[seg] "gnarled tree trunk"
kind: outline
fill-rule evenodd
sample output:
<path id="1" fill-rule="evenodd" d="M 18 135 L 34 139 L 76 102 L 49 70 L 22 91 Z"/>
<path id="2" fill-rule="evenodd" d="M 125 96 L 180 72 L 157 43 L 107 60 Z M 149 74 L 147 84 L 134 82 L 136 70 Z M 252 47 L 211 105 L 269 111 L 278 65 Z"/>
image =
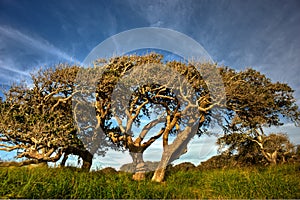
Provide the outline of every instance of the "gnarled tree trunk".
<path id="1" fill-rule="evenodd" d="M 64 158 L 63 159 L 61 163 L 61 166 L 65 166 L 65 163 L 67 159 L 69 154 L 71 154 L 79 156 L 81 159 L 82 157 L 83 163 L 81 169 L 88 171 L 89 171 L 92 165 L 93 155 L 87 150 L 82 148 L 72 147 L 73 146 L 69 147 L 68 148 L 65 152 Z"/>
<path id="2" fill-rule="evenodd" d="M 132 178 L 134 179 L 132 180 L 144 180 L 145 178 L 146 169 L 145 168 L 145 164 L 143 158 L 143 152 L 137 153 L 130 152 L 130 154 L 133 160 L 133 165 L 135 169 L 134 174 Z"/>
<path id="3" fill-rule="evenodd" d="M 161 160 L 152 178 L 152 181 L 158 182 L 162 182 L 164 179 L 166 169 L 168 165 L 169 164 L 180 157 L 182 154 L 186 153 L 188 143 L 195 134 L 192 127 L 187 127 L 183 132 L 179 133 L 173 143 L 165 147 L 163 153 Z"/>
<path id="4" fill-rule="evenodd" d="M 268 161 L 271 165 L 276 165 L 277 163 L 277 155 L 278 155 L 277 151 L 275 151 L 272 153 L 266 153 L 263 149 L 262 152 L 264 156 Z"/>

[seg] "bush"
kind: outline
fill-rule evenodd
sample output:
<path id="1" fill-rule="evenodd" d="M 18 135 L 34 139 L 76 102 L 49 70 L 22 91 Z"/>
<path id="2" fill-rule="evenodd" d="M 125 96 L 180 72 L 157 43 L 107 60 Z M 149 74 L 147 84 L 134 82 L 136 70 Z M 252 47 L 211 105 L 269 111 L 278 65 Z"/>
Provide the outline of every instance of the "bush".
<path id="1" fill-rule="evenodd" d="M 112 174 L 110 175 L 115 174 L 119 173 L 118 172 L 117 170 L 111 167 L 107 167 L 101 170 L 100 171 L 105 174 Z"/>

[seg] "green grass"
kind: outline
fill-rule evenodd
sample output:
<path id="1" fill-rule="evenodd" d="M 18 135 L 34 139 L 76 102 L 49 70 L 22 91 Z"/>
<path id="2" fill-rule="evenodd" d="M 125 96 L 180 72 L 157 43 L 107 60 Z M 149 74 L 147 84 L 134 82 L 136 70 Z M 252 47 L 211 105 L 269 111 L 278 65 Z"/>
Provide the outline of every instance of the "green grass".
<path id="1" fill-rule="evenodd" d="M 164 183 L 155 183 L 150 181 L 150 173 L 147 177 L 147 180 L 138 182 L 131 180 L 131 174 L 122 173 L 114 174 L 104 174 L 100 172 L 84 172 L 77 170 L 65 168 L 66 169 L 40 168 L 36 169 L 16 168 L 0 168 L 0 198 L 68 198 L 66 199 L 78 198 L 82 199 L 89 198 L 105 199 L 124 198 L 128 199 L 139 198 L 147 199 L 168 198 L 166 199 L 177 198 L 183 199 L 190 198 L 215 198 L 285 198 L 300 198 L 300 184 L 299 180 L 300 174 L 300 164 L 293 165 L 283 165 L 274 167 L 256 168 L 247 168 L 235 169 L 198 171 L 178 172 L 169 174 Z"/>

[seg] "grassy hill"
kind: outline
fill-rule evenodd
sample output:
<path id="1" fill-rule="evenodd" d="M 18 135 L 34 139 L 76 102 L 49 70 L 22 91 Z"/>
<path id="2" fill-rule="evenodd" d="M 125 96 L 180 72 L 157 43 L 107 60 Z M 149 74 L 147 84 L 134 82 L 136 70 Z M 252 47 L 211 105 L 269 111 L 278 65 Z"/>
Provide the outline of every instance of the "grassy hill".
<path id="1" fill-rule="evenodd" d="M 162 183 L 155 183 L 150 181 L 151 173 L 148 174 L 147 180 L 138 182 L 131 180 L 131 173 L 117 172 L 113 170 L 105 170 L 94 172 L 84 172 L 77 169 L 65 168 L 61 169 L 49 168 L 37 168 L 33 169 L 23 168 L 0 168 L 0 198 L 101 198 L 109 199 L 114 198 L 125 198 L 129 199 L 138 198 L 150 198 L 154 199 L 161 198 L 218 198 L 300 198 L 300 164 L 295 164 L 283 165 L 272 167 L 254 167 L 230 169 L 226 169 L 203 170 L 195 169 L 183 172 L 184 171 L 169 172 L 166 177 L 166 181 Z"/>

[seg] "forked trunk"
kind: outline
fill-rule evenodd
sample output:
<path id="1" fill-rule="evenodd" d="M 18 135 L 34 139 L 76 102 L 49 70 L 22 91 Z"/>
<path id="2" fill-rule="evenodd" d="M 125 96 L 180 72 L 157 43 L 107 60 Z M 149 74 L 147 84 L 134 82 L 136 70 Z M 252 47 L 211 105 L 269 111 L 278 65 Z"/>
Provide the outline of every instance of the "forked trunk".
<path id="1" fill-rule="evenodd" d="M 275 151 L 271 154 L 270 159 L 271 161 L 271 165 L 276 165 L 277 163 L 277 151 Z"/>
<path id="2" fill-rule="evenodd" d="M 263 149 L 262 152 L 264 156 L 271 165 L 276 165 L 277 163 L 277 155 L 278 155 L 277 151 L 275 151 L 272 153 L 266 153 Z"/>
<path id="3" fill-rule="evenodd" d="M 152 181 L 158 182 L 162 182 L 164 179 L 166 169 L 168 165 L 169 164 L 180 157 L 182 154 L 186 153 L 187 149 L 187 145 L 188 143 L 195 134 L 195 127 L 199 127 L 194 125 L 193 127 L 188 127 L 183 131 L 177 135 L 176 139 L 173 142 L 173 143 L 165 147 L 163 152 L 161 161 L 156 169 L 154 174 L 152 178 Z"/>

